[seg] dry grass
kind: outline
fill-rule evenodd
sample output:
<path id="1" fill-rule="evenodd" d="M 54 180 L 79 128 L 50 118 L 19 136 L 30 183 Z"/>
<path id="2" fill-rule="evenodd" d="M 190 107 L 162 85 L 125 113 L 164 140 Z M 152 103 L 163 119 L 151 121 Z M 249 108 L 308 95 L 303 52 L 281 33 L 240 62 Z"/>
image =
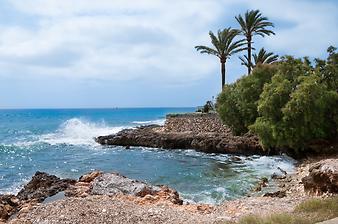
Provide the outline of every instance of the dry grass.
<path id="1" fill-rule="evenodd" d="M 325 199 L 311 199 L 299 204 L 292 213 L 273 214 L 273 215 L 262 217 L 254 215 L 244 216 L 246 217 L 241 218 L 237 224 L 313 224 L 321 221 L 328 220 L 333 218 L 338 217 L 338 196 L 333 197 Z"/>

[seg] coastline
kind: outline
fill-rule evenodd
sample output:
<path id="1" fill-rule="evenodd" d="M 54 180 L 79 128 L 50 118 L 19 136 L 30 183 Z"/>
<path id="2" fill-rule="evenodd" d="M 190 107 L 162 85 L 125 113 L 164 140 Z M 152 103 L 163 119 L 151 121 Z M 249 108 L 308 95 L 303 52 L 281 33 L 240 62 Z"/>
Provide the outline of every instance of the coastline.
<path id="1" fill-rule="evenodd" d="M 223 223 L 229 221 L 237 221 L 243 216 L 252 214 L 261 215 L 265 215 L 284 212 L 291 213 L 298 204 L 312 198 L 326 198 L 332 195 L 327 193 L 319 195 L 310 194 L 303 189 L 302 178 L 309 175 L 309 169 L 318 162 L 323 161 L 324 158 L 311 158 L 311 159 L 300 161 L 295 172 L 277 180 L 279 188 L 278 191 L 286 192 L 283 197 L 251 196 L 225 202 L 219 205 L 199 204 L 181 204 L 179 201 L 171 200 L 177 197 L 174 190 L 165 190 L 152 196 L 151 193 L 139 196 L 133 195 L 126 193 L 120 193 L 109 195 L 105 194 L 99 195 L 86 192 L 103 172 L 94 172 L 83 176 L 75 183 L 70 184 L 75 187 L 67 187 L 65 197 L 56 199 L 49 202 L 40 202 L 35 199 L 29 200 L 22 204 L 7 222 L 12 224 L 23 223 L 38 223 L 42 222 L 51 223 L 101 223 L 103 222 L 122 223 Z M 332 159 L 338 160 L 338 156 L 333 156 Z"/>
<path id="2" fill-rule="evenodd" d="M 184 203 L 176 190 L 165 186 L 153 186 L 137 180 L 130 179 L 119 174 L 96 171 L 85 175 L 76 180 L 59 178 L 45 173 L 37 172 L 31 181 L 16 195 L 0 195 L 0 214 L 4 222 L 15 224 L 22 223 L 100 223 L 104 222 L 111 223 L 215 223 L 236 222 L 242 217 L 250 214 L 265 215 L 284 212 L 291 213 L 300 203 L 312 198 L 329 198 L 331 194 L 323 193 L 318 195 L 306 191 L 303 179 L 309 175 L 311 169 L 319 161 L 323 161 L 328 158 L 332 158 L 338 161 L 338 155 L 329 156 L 313 157 L 306 159 L 299 160 L 294 173 L 277 174 L 270 183 L 257 179 L 258 185 L 253 191 L 260 191 L 268 185 L 278 186 L 274 191 L 265 193 L 253 193 L 241 198 L 224 202 L 220 205 L 204 204 L 198 203 L 194 204 Z M 140 130 L 142 136 L 148 128 L 162 134 L 172 133 L 180 135 L 184 138 L 188 136 L 202 136 L 212 140 L 216 135 L 227 142 L 219 153 L 248 154 L 238 149 L 244 150 L 248 147 L 236 147 L 229 151 L 224 148 L 232 145 L 228 143 L 235 138 L 226 127 L 224 127 L 215 115 L 208 116 L 197 114 L 190 114 L 188 120 L 186 115 L 177 115 L 169 117 L 164 126 L 154 125 L 124 130 L 117 134 L 108 137 L 125 136 L 120 139 L 125 142 L 126 150 L 131 146 L 128 138 L 123 134 L 127 132 L 135 133 Z M 112 178 L 112 182 L 99 182 L 105 176 Z M 138 142 L 142 142 L 146 139 L 132 134 Z M 215 147 L 215 143 L 207 141 L 207 147 Z M 195 151 L 213 152 L 198 149 Z M 177 141 L 177 139 L 171 139 L 171 143 Z M 227 135 L 219 135 L 222 131 Z M 249 154 L 255 154 L 252 150 Z M 152 135 L 146 138 L 151 139 Z M 135 188 L 140 190 L 135 192 Z M 151 145 L 155 147 L 160 145 Z"/>

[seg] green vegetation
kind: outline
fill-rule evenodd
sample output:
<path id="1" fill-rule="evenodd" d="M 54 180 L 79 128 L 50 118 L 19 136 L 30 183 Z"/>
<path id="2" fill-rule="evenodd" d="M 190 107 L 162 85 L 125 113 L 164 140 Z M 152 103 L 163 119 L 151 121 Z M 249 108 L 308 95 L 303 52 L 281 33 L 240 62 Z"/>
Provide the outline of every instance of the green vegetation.
<path id="1" fill-rule="evenodd" d="M 253 70 L 252 75 L 243 77 L 233 84 L 225 85 L 224 89 L 217 99 L 217 110 L 221 118 L 224 122 L 227 125 L 233 130 L 235 134 L 239 135 L 248 132 L 248 127 L 253 124 L 258 116 L 257 105 L 258 107 L 258 101 L 263 90 L 264 84 L 270 82 L 273 75 L 277 70 L 277 66 L 273 65 L 259 65 Z"/>
<path id="2" fill-rule="evenodd" d="M 241 47 L 245 44 L 244 40 L 235 40 L 235 39 L 239 33 L 239 31 L 230 27 L 223 30 L 219 30 L 217 34 L 217 37 L 211 30 L 209 33 L 210 39 L 211 37 L 211 42 L 214 48 L 212 48 L 205 46 L 197 46 L 195 47 L 197 51 L 200 51 L 200 53 L 204 53 L 208 54 L 213 55 L 219 58 L 221 65 L 222 85 L 222 89 L 225 84 L 225 65 L 228 58 L 232 55 L 246 49 Z"/>
<path id="3" fill-rule="evenodd" d="M 247 67 L 251 66 L 251 69 L 255 68 L 257 65 L 262 64 L 271 64 L 277 61 L 278 59 L 278 55 L 276 55 L 272 52 L 268 52 L 263 48 L 261 48 L 258 54 L 253 54 L 254 59 L 254 63 L 250 62 L 250 61 L 247 56 L 241 57 L 239 57 L 242 62 L 242 65 L 244 65 Z"/>
<path id="4" fill-rule="evenodd" d="M 254 35 L 258 35 L 263 37 L 266 35 L 270 36 L 269 35 L 273 34 L 274 35 L 276 33 L 266 28 L 269 27 L 274 27 L 273 23 L 269 22 L 267 17 L 262 16 L 261 12 L 258 10 L 250 10 L 252 11 L 247 11 L 244 16 L 240 15 L 239 15 L 235 17 L 241 28 L 240 30 L 241 34 L 245 37 L 247 44 L 247 56 L 245 56 L 247 64 L 246 65 L 248 69 L 248 74 L 250 74 L 253 66 L 252 63 L 251 57 L 251 53 L 253 49 L 252 44 L 253 37 Z"/>
<path id="5" fill-rule="evenodd" d="M 333 47 L 328 48 L 329 56 L 327 60 L 321 60 L 317 59 L 314 67 L 307 58 L 301 59 L 295 59 L 289 56 L 283 57 L 280 62 L 269 65 L 257 65 L 250 76 L 243 77 L 233 84 L 226 85 L 223 91 L 219 96 L 217 102 L 217 110 L 225 124 L 231 127 L 236 134 L 244 134 L 249 130 L 258 135 L 264 148 L 283 148 L 292 149 L 298 152 L 305 149 L 312 140 L 321 139 L 331 140 L 337 136 L 338 118 L 338 87 L 337 83 L 338 77 L 338 55 Z"/>
<path id="6" fill-rule="evenodd" d="M 297 154 L 310 146 L 312 142 L 319 140 L 331 140 L 337 138 L 338 129 L 338 55 L 335 47 L 328 47 L 329 57 L 325 60 L 315 59 L 313 66 L 309 58 L 297 59 L 290 56 L 279 57 L 272 52 L 268 52 L 263 48 L 257 53 L 251 53 L 254 49 L 252 45 L 254 36 L 268 36 L 276 34 L 268 28 L 275 26 L 258 10 L 248 10 L 243 16 L 239 15 L 235 17 L 240 26 L 239 30 L 230 28 L 218 31 L 217 35 L 211 32 L 209 33 L 213 47 L 199 46 L 194 47 L 200 52 L 213 55 L 218 57 L 221 63 L 222 83 L 222 93 L 217 97 L 216 109 L 224 123 L 231 128 L 235 134 L 242 135 L 250 131 L 258 136 L 264 149 L 281 149 L 292 150 Z M 249 75 L 241 78 L 234 83 L 225 85 L 225 64 L 230 56 L 246 49 L 248 54 L 240 58 L 242 65 L 247 66 Z M 209 111 L 208 104 L 202 110 Z M 243 35 L 244 39 L 236 38 Z"/>
<path id="7" fill-rule="evenodd" d="M 299 204 L 292 213 L 273 214 L 273 215 L 263 217 L 259 216 L 253 215 L 246 216 L 239 220 L 238 224 L 312 224 L 323 221 L 338 217 L 338 196 L 326 199 L 311 199 Z"/>

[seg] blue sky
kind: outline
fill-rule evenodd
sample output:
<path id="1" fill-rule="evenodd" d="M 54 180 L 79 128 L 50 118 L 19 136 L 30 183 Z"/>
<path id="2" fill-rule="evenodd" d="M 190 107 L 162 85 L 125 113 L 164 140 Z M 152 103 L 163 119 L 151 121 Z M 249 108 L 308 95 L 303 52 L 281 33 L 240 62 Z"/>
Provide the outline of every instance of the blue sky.
<path id="1" fill-rule="evenodd" d="M 289 54 L 299 57 L 307 55 L 312 58 L 326 56 L 326 48 L 330 45 L 338 46 L 338 0 L 273 0 L 269 1 L 253 0 L 170 0 L 43 0 L 2 0 L 0 4 L 0 108 L 39 108 L 124 107 L 198 106 L 219 93 L 221 80 L 218 60 L 214 57 L 197 53 L 194 48 L 195 45 L 209 45 L 208 32 L 231 26 L 238 27 L 233 17 L 250 9 L 258 9 L 274 23 L 276 36 L 263 38 L 255 37 L 254 44 L 257 49 L 263 47 L 280 55 Z M 245 74 L 246 69 L 239 64 L 238 55 L 234 55 L 226 65 L 228 84 Z"/>

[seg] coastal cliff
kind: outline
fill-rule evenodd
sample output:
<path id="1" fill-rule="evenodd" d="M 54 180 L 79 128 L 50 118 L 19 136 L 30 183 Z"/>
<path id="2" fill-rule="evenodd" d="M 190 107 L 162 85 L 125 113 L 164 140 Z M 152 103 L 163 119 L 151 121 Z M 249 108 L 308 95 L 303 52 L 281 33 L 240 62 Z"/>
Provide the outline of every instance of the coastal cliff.
<path id="1" fill-rule="evenodd" d="M 124 146 L 128 148 L 132 146 L 137 146 L 168 149 L 194 149 L 198 151 L 210 153 L 224 153 L 250 155 L 257 154 L 262 155 L 274 153 L 265 151 L 264 151 L 260 145 L 257 137 L 249 134 L 242 136 L 237 136 L 233 135 L 230 129 L 223 125 L 220 119 L 216 113 L 210 113 L 206 114 L 202 113 L 189 113 L 185 114 L 168 114 L 164 126 L 154 125 L 143 126 L 132 129 L 126 129 L 121 131 L 116 134 L 105 136 L 100 136 L 95 139 L 97 142 L 103 145 L 111 145 Z"/>

